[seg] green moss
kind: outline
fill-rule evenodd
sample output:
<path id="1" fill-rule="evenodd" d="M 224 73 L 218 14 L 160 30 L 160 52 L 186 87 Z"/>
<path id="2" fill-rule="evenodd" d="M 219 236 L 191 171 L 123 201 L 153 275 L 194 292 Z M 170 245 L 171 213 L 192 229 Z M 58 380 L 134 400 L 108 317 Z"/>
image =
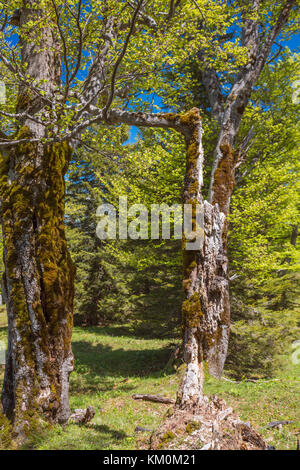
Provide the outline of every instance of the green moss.
<path id="1" fill-rule="evenodd" d="M 192 421 L 188 423 L 186 427 L 186 431 L 189 435 L 190 434 L 201 427 L 201 423 L 193 421 Z"/>
<path id="2" fill-rule="evenodd" d="M 199 109 L 197 108 L 193 108 L 187 112 L 180 115 L 180 119 L 181 123 L 189 126 L 193 126 L 194 124 L 194 123 L 199 121 Z"/>
<path id="3" fill-rule="evenodd" d="M 189 188 L 191 195 L 195 195 L 195 197 L 198 193 L 199 188 L 199 184 L 198 180 L 195 180 L 190 183 Z"/>
<path id="4" fill-rule="evenodd" d="M 17 110 L 18 112 L 26 110 L 32 101 L 33 94 L 32 93 L 30 90 L 27 90 L 21 94 L 18 99 L 18 108 Z"/>
<path id="5" fill-rule="evenodd" d="M 184 325 L 191 328 L 200 327 L 200 321 L 203 314 L 201 304 L 201 300 L 199 295 L 196 291 L 188 298 L 183 301 L 182 308 L 182 312 Z"/>
<path id="6" fill-rule="evenodd" d="M 191 286 L 191 280 L 189 279 L 185 279 L 182 281 L 182 285 L 185 291 L 189 291 L 189 290 Z"/>
<path id="7" fill-rule="evenodd" d="M 229 202 L 235 183 L 234 171 L 235 157 L 234 152 L 230 145 L 226 143 L 220 144 L 220 149 L 222 153 L 222 157 L 218 164 L 217 168 L 214 175 L 213 188 L 213 203 L 218 203 L 220 210 L 227 215 L 229 211 Z"/>
<path id="8" fill-rule="evenodd" d="M 172 440 L 176 437 L 174 433 L 170 430 L 163 434 L 163 435 L 160 439 L 161 442 L 160 443 L 158 446 L 158 449 L 161 449 Z"/>
<path id="9" fill-rule="evenodd" d="M 0 414 L 0 450 L 12 450 L 16 448 L 16 446 L 14 442 L 13 443 L 12 428 L 10 421 L 1 413 Z"/>
<path id="10" fill-rule="evenodd" d="M 16 359 L 20 365 L 25 364 L 30 368 L 31 375 L 19 381 L 16 388 L 14 420 L 17 426 L 19 414 L 24 419 L 25 413 L 30 423 L 30 428 L 40 421 L 38 415 L 44 406 L 50 410 L 52 404 L 60 401 L 60 384 L 56 382 L 59 375 L 59 361 L 70 349 L 71 333 L 73 324 L 72 313 L 74 268 L 68 252 L 64 229 L 64 202 L 65 186 L 64 177 L 71 155 L 71 150 L 67 143 L 56 144 L 45 147 L 41 165 L 36 158 L 36 146 L 30 143 L 23 143 L 11 150 L 8 156 L 0 155 L 0 196 L 2 201 L 1 214 L 5 236 L 6 272 L 11 284 L 11 303 L 17 328 L 21 338 L 16 354 Z M 41 335 L 39 345 L 47 358 L 50 354 L 54 358 L 59 355 L 58 361 L 47 362 L 45 366 L 47 375 L 53 378 L 53 384 L 58 384 L 51 388 L 51 396 L 46 398 L 47 404 L 43 400 L 35 401 L 40 391 L 39 378 L 37 374 L 33 332 L 22 278 L 17 268 L 19 261 L 19 249 L 17 245 L 25 234 L 35 252 L 32 275 L 39 281 L 41 294 L 30 304 L 40 328 Z M 24 387 L 28 386 L 29 380 L 32 393 L 27 407 L 34 413 L 20 409 Z M 28 128 L 21 128 L 16 138 L 29 138 L 30 134 Z M 10 168 L 15 176 L 9 181 L 8 176 Z M 38 223 L 39 231 L 34 228 Z M 61 338 L 65 339 L 61 346 Z"/>
<path id="11" fill-rule="evenodd" d="M 182 241 L 183 257 L 183 274 L 184 280 L 189 280 L 189 277 L 193 270 L 197 267 L 196 256 L 196 252 L 192 250 L 185 250 L 187 241 L 185 237 L 184 236 Z"/>
<path id="12" fill-rule="evenodd" d="M 192 205 L 192 229 L 195 234 L 197 229 L 196 207 L 201 201 L 199 182 L 198 157 L 199 159 L 199 129 L 198 129 L 200 117 L 198 108 L 194 108 L 179 117 L 182 124 L 189 127 L 190 131 L 187 141 L 186 176 L 184 192 L 185 196 L 184 203 Z M 186 326 L 191 328 L 200 327 L 201 317 L 203 316 L 200 296 L 197 292 L 191 294 L 190 290 L 192 286 L 192 278 L 197 267 L 197 251 L 189 250 L 186 249 L 187 242 L 193 242 L 189 236 L 188 240 L 184 234 L 182 241 L 183 259 L 183 286 L 185 291 L 186 297 L 182 305 L 182 310 L 183 330 Z"/>
<path id="13" fill-rule="evenodd" d="M 167 431 L 162 437 L 163 438 L 161 438 L 163 442 L 169 441 L 175 438 L 175 434 L 171 431 Z"/>

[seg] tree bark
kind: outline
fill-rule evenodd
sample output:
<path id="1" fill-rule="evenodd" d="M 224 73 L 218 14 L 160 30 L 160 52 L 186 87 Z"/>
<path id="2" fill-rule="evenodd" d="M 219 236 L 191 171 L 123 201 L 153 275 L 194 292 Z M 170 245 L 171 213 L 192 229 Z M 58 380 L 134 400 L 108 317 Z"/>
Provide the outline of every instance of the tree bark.
<path id="1" fill-rule="evenodd" d="M 186 138 L 187 148 L 187 157 L 183 203 L 193 205 L 193 231 L 201 232 L 201 227 L 197 226 L 195 215 L 196 204 L 202 208 L 204 226 L 203 243 L 195 250 L 188 249 L 188 238 L 183 238 L 183 284 L 185 295 L 182 308 L 184 351 L 184 357 L 186 368 L 179 390 L 177 398 L 177 405 L 181 408 L 197 408 L 201 403 L 203 396 L 204 361 L 207 361 L 208 368 L 211 374 L 220 377 L 226 357 L 229 332 L 229 305 L 227 261 L 223 238 L 224 228 L 226 224 L 226 217 L 220 210 L 218 204 L 212 205 L 203 199 L 201 192 L 203 181 L 202 169 L 203 165 L 202 131 L 199 113 L 197 109 L 193 109 L 181 118 L 189 123 L 190 133 Z"/>
<path id="2" fill-rule="evenodd" d="M 39 416 L 51 422 L 66 422 L 70 415 L 68 399 L 69 375 L 73 368 L 73 357 L 71 349 L 71 341 L 73 314 L 73 285 L 75 270 L 67 249 L 64 227 L 64 203 L 65 189 L 64 176 L 72 151 L 66 142 L 48 145 L 41 143 L 46 131 L 44 126 L 33 120 L 25 118 L 16 138 L 40 138 L 40 144 L 26 143 L 18 145 L 1 156 L 1 215 L 3 228 L 5 273 L 3 279 L 8 318 L 8 346 L 2 400 L 4 412 L 13 422 L 16 434 L 22 439 Z M 22 38 L 22 63 L 26 65 L 28 74 L 47 92 L 54 93 L 59 85 L 60 75 L 60 59 L 54 30 L 47 26 L 43 31 L 41 42 L 30 33 L 30 43 Z M 18 102 L 18 111 L 28 110 L 37 117 L 45 107 L 43 99 L 21 85 Z M 30 9 L 28 0 L 20 15 L 20 25 L 41 15 L 40 11 Z"/>
<path id="3" fill-rule="evenodd" d="M 4 240 L 4 257 L 5 267 L 4 282 L 8 319 L 8 347 L 2 401 L 5 414 L 19 427 L 26 422 L 26 413 L 30 417 L 35 411 L 51 421 L 65 422 L 69 416 L 68 393 L 68 380 L 72 367 L 73 359 L 71 347 L 73 291 L 74 268 L 67 250 L 64 228 L 64 175 L 70 156 L 70 151 L 67 144 L 57 144 L 50 147 L 23 145 L 11 151 L 8 156 L 3 158 L 1 188 L 2 206 L 1 211 Z"/>
<path id="4" fill-rule="evenodd" d="M 220 377 L 226 357 L 229 337 L 230 315 L 230 309 L 227 248 L 228 222 L 226 218 L 229 213 L 231 197 L 235 182 L 235 170 L 239 161 L 238 151 L 233 151 L 243 115 L 252 93 L 254 85 L 259 77 L 269 55 L 274 41 L 287 21 L 290 13 L 296 2 L 295 0 L 287 0 L 284 5 L 274 25 L 267 34 L 263 42 L 259 37 L 259 22 L 258 15 L 260 4 L 257 0 L 253 0 L 251 7 L 253 11 L 253 17 L 246 20 L 242 33 L 242 43 L 248 50 L 248 62 L 238 74 L 224 105 L 218 76 L 213 69 L 207 68 L 203 74 L 203 81 L 207 91 L 211 107 L 212 115 L 220 125 L 220 131 L 214 154 L 208 201 L 204 203 L 204 217 L 205 237 L 203 247 L 203 252 L 195 256 L 195 264 L 198 270 L 198 291 L 200 292 L 201 306 L 203 312 L 200 343 L 202 348 L 201 353 L 207 361 L 208 369 L 213 376 Z"/>

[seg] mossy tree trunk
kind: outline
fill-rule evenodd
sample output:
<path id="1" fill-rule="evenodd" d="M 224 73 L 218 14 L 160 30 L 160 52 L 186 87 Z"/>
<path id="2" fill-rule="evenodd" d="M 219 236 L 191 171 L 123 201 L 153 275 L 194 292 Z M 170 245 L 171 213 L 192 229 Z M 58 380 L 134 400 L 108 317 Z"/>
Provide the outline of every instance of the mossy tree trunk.
<path id="1" fill-rule="evenodd" d="M 32 426 L 33 418 L 39 416 L 51 422 L 66 422 L 69 416 L 68 390 L 69 375 L 73 367 L 73 358 L 71 346 L 74 268 L 67 249 L 64 227 L 64 203 L 65 189 L 64 176 L 72 151 L 67 143 L 42 144 L 46 131 L 45 127 L 24 115 L 24 119 L 16 139 L 32 137 L 40 142 L 20 144 L 1 156 L 1 214 L 3 229 L 5 271 L 3 281 L 8 317 L 8 346 L 2 400 L 4 412 L 13 422 L 16 433 L 22 437 L 26 433 L 26 429 Z M 60 56 L 54 29 L 47 26 L 39 38 L 34 38 L 34 31 L 20 38 L 22 42 L 22 62 L 28 74 L 49 95 L 59 89 L 60 75 Z M 41 112 L 47 113 L 46 103 L 41 96 L 32 95 L 31 90 L 20 85 L 17 112 L 25 111 L 39 118 Z M 20 26 L 42 15 L 41 11 L 29 8 L 30 1 L 26 1 L 26 8 L 21 9 Z M 30 44 L 25 38 L 30 37 Z"/>
<path id="2" fill-rule="evenodd" d="M 8 345 L 2 401 L 5 414 L 13 421 L 17 430 L 22 432 L 22 428 L 28 424 L 29 418 L 36 414 L 43 415 L 47 420 L 64 422 L 69 418 L 68 389 L 69 374 L 72 369 L 73 358 L 71 347 L 73 291 L 74 268 L 67 250 L 64 228 L 64 175 L 70 155 L 68 144 L 45 147 L 28 145 L 19 146 L 3 158 L 1 187 L 2 205 L 1 213 L 3 226 L 5 271 L 3 281 L 8 317 Z"/>
<path id="3" fill-rule="evenodd" d="M 229 331 L 229 293 L 228 286 L 226 244 L 224 237 L 227 229 L 225 215 L 220 209 L 217 203 L 211 204 L 204 200 L 201 191 L 203 183 L 203 162 L 202 133 L 201 122 L 198 110 L 194 109 L 182 117 L 184 121 L 189 123 L 190 133 L 186 136 L 187 150 L 186 169 L 183 200 L 183 204 L 191 204 L 193 208 L 193 229 L 201 239 L 201 229 L 203 232 L 202 244 L 194 249 L 189 249 L 188 236 L 183 241 L 183 285 L 185 293 L 182 309 L 184 349 L 184 357 L 186 365 L 186 370 L 179 388 L 177 400 L 177 405 L 182 408 L 197 408 L 201 402 L 203 395 L 204 363 L 205 361 L 211 374 L 220 377 L 226 357 Z M 195 208 L 197 204 L 201 208 L 203 227 L 198 225 Z"/>

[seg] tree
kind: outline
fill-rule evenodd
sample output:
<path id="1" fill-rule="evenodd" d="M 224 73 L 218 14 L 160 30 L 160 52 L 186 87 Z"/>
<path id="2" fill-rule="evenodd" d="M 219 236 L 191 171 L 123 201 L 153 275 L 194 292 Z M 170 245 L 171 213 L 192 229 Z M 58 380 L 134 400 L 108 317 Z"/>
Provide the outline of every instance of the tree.
<path id="1" fill-rule="evenodd" d="M 231 206 L 229 240 L 229 274 L 233 279 L 230 284 L 231 296 L 231 333 L 225 369 L 236 377 L 271 377 L 279 366 L 278 355 L 284 353 L 289 342 L 296 338 L 296 311 L 297 279 L 293 272 L 297 268 L 296 259 L 297 252 L 290 242 L 293 225 L 297 223 L 298 211 L 298 153 L 299 125 L 297 121 L 299 106 L 292 101 L 293 85 L 299 73 L 297 58 L 287 48 L 276 63 L 266 67 L 253 94 L 243 121 L 241 134 L 246 135 L 251 127 L 253 136 L 245 163 L 239 167 Z M 107 322 L 125 322 L 138 333 L 145 335 L 157 335 L 178 334 L 181 323 L 178 310 L 181 275 L 180 243 L 173 240 L 115 240 L 103 242 L 96 255 L 94 249 L 89 256 L 98 258 L 98 263 L 86 262 L 76 284 L 79 300 L 95 283 L 99 301 L 87 309 L 93 319 L 101 313 Z M 142 130 L 142 136 L 134 144 L 118 145 L 116 131 L 110 133 L 110 142 L 104 141 L 102 151 L 92 156 L 94 171 L 99 177 L 98 187 L 92 197 L 100 203 L 109 201 L 117 210 L 119 196 L 127 195 L 129 207 L 135 203 L 144 203 L 150 213 L 150 204 L 163 201 L 170 205 L 181 202 L 184 173 L 183 157 L 184 149 L 179 135 L 163 130 Z M 204 121 L 206 153 L 214 146 L 213 124 Z M 83 257 L 80 245 L 76 245 L 71 238 L 70 246 L 78 258 Z M 85 303 L 81 300 L 78 319 L 85 321 Z M 82 289 L 82 277 L 93 271 L 92 282 L 90 276 Z M 204 100 L 196 95 L 194 99 L 199 107 Z M 97 133 L 101 144 L 101 129 Z M 96 205 L 91 214 L 92 219 L 96 211 Z M 91 156 L 84 153 L 89 162 Z"/>
<path id="2" fill-rule="evenodd" d="M 9 339 L 2 402 L 5 414 L 13 420 L 16 432 L 22 437 L 33 409 L 49 421 L 67 422 L 69 416 L 68 391 L 69 375 L 73 367 L 71 344 L 74 267 L 67 250 L 64 229 L 64 175 L 71 157 L 72 148 L 81 137 L 83 131 L 94 123 L 101 122 L 116 124 L 124 122 L 137 125 L 173 128 L 189 135 L 189 124 L 182 122 L 180 116 L 156 115 L 124 111 L 118 108 L 110 109 L 112 103 L 123 91 L 122 84 L 139 78 L 141 72 L 129 64 L 141 60 L 139 49 L 132 49 L 130 40 L 134 33 L 136 44 L 148 45 L 153 30 L 166 31 L 165 40 L 158 50 L 162 52 L 172 38 L 166 24 L 172 21 L 173 9 L 167 10 L 168 17 L 162 16 L 159 25 L 147 15 L 144 1 L 125 6 L 117 2 L 98 2 L 92 7 L 79 1 L 76 5 L 47 1 L 37 3 L 33 1 L 3 7 L 2 44 L 1 61 L 12 82 L 12 92 L 6 111 L 0 112 L 4 117 L 3 130 L 9 134 L 1 134 L 2 162 L 1 189 L 5 271 L 4 281 L 8 318 Z M 19 43 L 12 46 L 11 39 L 16 31 L 8 25 L 11 7 L 21 6 L 9 23 L 18 29 Z M 78 74 L 90 66 L 84 80 L 73 90 Z M 131 56 L 128 63 L 120 67 L 123 58 L 130 47 Z M 94 56 L 92 66 L 85 54 L 87 50 Z M 76 31 L 76 42 L 68 35 L 71 30 Z M 155 47 L 162 35 L 155 32 Z M 144 52 L 142 57 L 146 64 L 143 73 L 149 70 Z M 15 133 L 9 132 L 15 123 Z M 166 11 L 166 5 L 161 2 L 162 9 Z M 99 31 L 99 18 L 103 20 Z M 9 112 L 16 106 L 16 113 Z"/>
<path id="3" fill-rule="evenodd" d="M 236 170 L 244 160 L 252 133 L 252 129 L 236 147 L 237 139 L 243 116 L 255 86 L 267 61 L 273 61 L 274 57 L 269 58 L 273 46 L 286 24 L 291 13 L 296 5 L 295 1 L 281 2 L 274 7 L 269 3 L 254 0 L 248 4 L 244 2 L 230 2 L 229 9 L 237 8 L 242 17 L 240 35 L 236 30 L 224 36 L 215 37 L 216 48 L 225 49 L 226 39 L 236 37 L 247 53 L 246 62 L 227 73 L 220 74 L 220 70 L 211 65 L 211 54 L 204 48 L 199 48 L 198 57 L 201 64 L 201 78 L 209 100 L 211 114 L 218 126 L 218 134 L 217 143 L 213 153 L 211 175 L 209 181 L 208 202 L 204 201 L 205 237 L 203 252 L 188 256 L 184 260 L 185 279 L 184 284 L 187 288 L 187 298 L 183 303 L 183 316 L 185 323 L 185 358 L 188 365 L 187 372 L 182 383 L 179 399 L 181 406 L 192 406 L 201 402 L 200 383 L 204 379 L 199 365 L 206 359 L 211 374 L 220 377 L 227 354 L 230 319 L 227 243 L 229 210 L 231 197 L 235 182 Z M 269 23 L 264 20 L 266 11 L 270 11 L 272 15 Z M 202 28 L 206 28 L 206 17 L 202 14 Z M 185 182 L 189 185 L 187 176 Z"/>
<path id="4" fill-rule="evenodd" d="M 16 432 L 22 437 L 33 410 L 50 421 L 66 422 L 69 416 L 68 383 L 73 361 L 71 344 L 74 267 L 67 250 L 64 228 L 64 176 L 74 147 L 84 139 L 84 131 L 96 123 L 119 124 L 174 129 L 185 137 L 187 148 L 187 169 L 183 201 L 204 205 L 206 234 L 203 251 L 184 253 L 185 290 L 186 298 L 183 304 L 186 372 L 179 394 L 179 401 L 182 406 L 198 405 L 202 397 L 203 359 L 207 358 L 212 371 L 219 376 L 225 359 L 228 339 L 229 313 L 226 242 L 228 208 L 234 180 L 234 170 L 239 154 L 232 150 L 242 116 L 256 81 L 271 51 L 272 45 L 293 11 L 297 0 L 286 0 L 273 7 L 269 1 L 260 7 L 260 2 L 254 1 L 250 12 L 242 2 L 237 2 L 242 14 L 242 44 L 248 55 L 246 64 L 240 67 L 224 108 L 216 83 L 217 73 L 208 63 L 205 69 L 209 74 L 204 79 L 210 93 L 211 104 L 221 125 L 220 135 L 214 159 L 209 202 L 204 202 L 201 191 L 203 159 L 201 120 L 197 108 L 182 114 L 166 113 L 162 114 L 142 112 L 142 102 L 128 100 L 129 90 L 142 92 L 154 87 L 161 69 L 170 67 L 197 51 L 201 54 L 206 43 L 211 58 L 215 43 L 214 38 L 228 30 L 228 23 L 221 18 L 228 5 L 217 2 L 206 5 L 204 15 L 197 2 L 138 1 L 126 3 L 113 1 L 81 2 L 42 1 L 26 0 L 3 4 L 1 34 L 1 72 L 5 71 L 11 91 L 5 111 L 1 111 L 3 121 L 0 145 L 2 150 L 1 189 L 5 271 L 4 281 L 8 317 L 9 341 L 2 401 L 5 414 L 13 420 Z M 229 42 L 228 57 L 239 55 L 240 48 Z M 266 27 L 261 20 L 268 6 L 273 16 Z M 11 18 L 12 10 L 17 6 L 18 10 Z M 15 42 L 16 27 L 19 41 Z"/>

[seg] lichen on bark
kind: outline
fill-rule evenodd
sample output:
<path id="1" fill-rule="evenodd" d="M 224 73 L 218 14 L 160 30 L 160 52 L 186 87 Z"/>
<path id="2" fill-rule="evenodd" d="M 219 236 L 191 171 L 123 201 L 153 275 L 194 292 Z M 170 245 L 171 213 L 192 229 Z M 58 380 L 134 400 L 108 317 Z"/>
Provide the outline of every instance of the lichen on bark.
<path id="1" fill-rule="evenodd" d="M 70 146 L 66 143 L 47 145 L 26 143 L 14 148 L 6 155 L 1 155 L 0 194 L 2 202 L 1 213 L 4 241 L 4 253 L 5 271 L 4 275 L 5 295 L 7 308 L 9 337 L 2 401 L 5 414 L 12 420 L 16 434 L 24 434 L 41 418 L 51 421 L 66 421 L 69 415 L 68 394 L 68 379 L 73 360 L 71 348 L 73 292 L 74 267 L 68 252 L 64 230 L 64 197 L 65 189 L 64 176 L 71 154 Z M 22 128 L 17 137 L 27 138 L 31 132 L 26 128 Z"/>
<path id="2" fill-rule="evenodd" d="M 189 250 L 188 242 L 192 241 L 189 233 L 184 233 L 182 242 L 183 264 L 183 285 L 185 296 L 182 306 L 182 323 L 184 350 L 184 357 L 186 368 L 179 388 L 176 405 L 182 408 L 189 408 L 198 407 L 202 399 L 203 375 L 203 356 L 199 334 L 201 326 L 202 313 L 201 295 L 199 288 L 198 280 L 199 258 L 200 254 L 199 249 L 195 250 Z M 196 207 L 203 204 L 203 198 L 201 193 L 202 181 L 203 150 L 202 147 L 202 132 L 200 115 L 198 109 L 195 108 L 180 116 L 180 121 L 189 131 L 186 136 L 186 169 L 184 182 L 183 203 L 191 205 L 192 217 L 192 230 L 194 233 L 197 229 Z"/>
<path id="3" fill-rule="evenodd" d="M 193 109 L 181 117 L 182 123 L 190 129 L 186 137 L 187 148 L 186 155 L 186 169 L 183 196 L 183 204 L 192 204 L 192 221 L 193 231 L 197 230 L 196 205 L 201 206 L 204 226 L 200 228 L 204 231 L 203 243 L 194 249 L 188 249 L 189 234 L 184 235 L 182 244 L 183 258 L 183 276 L 184 300 L 182 306 L 182 322 L 184 349 L 184 356 L 186 368 L 178 393 L 177 404 L 180 408 L 197 409 L 203 398 L 204 365 L 206 361 L 209 372 L 219 378 L 222 372 L 227 351 L 229 328 L 229 303 L 227 265 L 226 247 L 224 243 L 224 233 L 226 229 L 226 216 L 220 209 L 217 201 L 211 204 L 204 200 L 201 191 L 203 183 L 203 156 L 201 120 L 197 109 Z M 226 185 L 233 165 L 233 154 L 228 150 L 216 174 L 216 178 L 224 179 Z"/>

